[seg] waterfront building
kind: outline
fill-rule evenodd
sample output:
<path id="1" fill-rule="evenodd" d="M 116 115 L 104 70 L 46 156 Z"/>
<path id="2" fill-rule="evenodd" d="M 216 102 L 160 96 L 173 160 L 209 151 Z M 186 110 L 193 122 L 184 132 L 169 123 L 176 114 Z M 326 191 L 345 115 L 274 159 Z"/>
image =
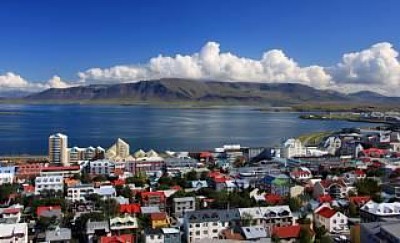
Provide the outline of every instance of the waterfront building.
<path id="1" fill-rule="evenodd" d="M 68 157 L 68 138 L 65 134 L 57 133 L 49 136 L 49 159 L 51 163 L 59 164 L 63 165 L 67 165 L 69 164 Z"/>
<path id="2" fill-rule="evenodd" d="M 124 141 L 120 138 L 118 138 L 115 144 L 112 145 L 106 152 L 106 158 L 114 160 L 121 160 L 128 159 L 130 156 L 130 148 L 129 144 Z"/>
<path id="3" fill-rule="evenodd" d="M 90 161 L 89 164 L 89 173 L 95 175 L 106 175 L 104 176 L 110 175 L 114 175 L 115 169 L 115 163 L 107 159 L 102 159 L 104 160 L 100 160 Z"/>
<path id="4" fill-rule="evenodd" d="M 69 161 L 70 164 L 77 164 L 81 161 L 97 159 L 104 159 L 105 155 L 105 150 L 101 147 L 99 146 L 95 148 L 90 146 L 86 148 L 74 147 L 68 149 L 68 153 Z"/>

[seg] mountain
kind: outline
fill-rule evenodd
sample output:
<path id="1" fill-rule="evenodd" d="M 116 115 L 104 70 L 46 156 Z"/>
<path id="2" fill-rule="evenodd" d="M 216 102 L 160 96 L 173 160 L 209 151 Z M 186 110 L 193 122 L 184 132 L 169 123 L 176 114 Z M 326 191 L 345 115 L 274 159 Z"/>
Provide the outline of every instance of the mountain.
<path id="1" fill-rule="evenodd" d="M 125 103 L 151 103 L 188 102 L 223 103 L 237 103 L 241 104 L 252 103 L 263 104 L 275 106 L 286 106 L 309 103 L 319 104 L 320 103 L 336 103 L 357 102 L 355 103 L 371 102 L 371 98 L 379 100 L 379 102 L 387 102 L 388 100 L 398 102 L 399 98 L 386 97 L 370 92 L 361 92 L 348 95 L 330 90 L 319 90 L 305 85 L 292 83 L 261 83 L 239 82 L 203 81 L 186 79 L 162 79 L 158 80 L 143 81 L 135 83 L 124 83 L 112 85 L 93 85 L 67 88 L 65 89 L 49 89 L 39 93 L 28 95 L 24 100 L 37 102 L 46 101 L 53 101 L 64 102 L 68 101 L 81 102 L 98 102 L 111 101 Z"/>

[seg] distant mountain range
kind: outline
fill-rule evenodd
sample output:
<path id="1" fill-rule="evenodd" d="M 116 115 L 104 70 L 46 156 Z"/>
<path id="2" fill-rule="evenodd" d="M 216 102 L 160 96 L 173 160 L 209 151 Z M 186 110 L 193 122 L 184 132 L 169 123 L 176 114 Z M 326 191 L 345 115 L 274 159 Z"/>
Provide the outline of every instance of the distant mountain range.
<path id="1" fill-rule="evenodd" d="M 336 104 L 352 103 L 359 104 L 400 104 L 400 97 L 387 97 L 374 92 L 364 91 L 350 94 L 346 94 L 330 90 L 320 90 L 305 85 L 292 83 L 260 83 L 238 82 L 202 81 L 193 80 L 187 79 L 161 79 L 159 80 L 144 81 L 133 83 L 124 83 L 112 85 L 94 85 L 74 87 L 63 89 L 50 89 L 24 97 L 24 100 L 35 102 L 51 101 L 64 102 L 100 102 L 109 101 L 125 103 L 162 103 L 199 102 L 221 104 L 235 103 L 238 104 L 260 104 L 274 106 L 289 106 L 303 104 L 335 103 Z"/>

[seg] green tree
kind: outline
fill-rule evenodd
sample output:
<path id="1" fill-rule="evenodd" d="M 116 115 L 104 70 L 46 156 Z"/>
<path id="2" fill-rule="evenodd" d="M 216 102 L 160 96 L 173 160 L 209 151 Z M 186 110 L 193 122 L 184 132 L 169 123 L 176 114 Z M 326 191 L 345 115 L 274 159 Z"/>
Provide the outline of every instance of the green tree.
<path id="1" fill-rule="evenodd" d="M 313 242 L 312 235 L 310 231 L 310 230 L 305 227 L 301 227 L 300 236 L 299 242 L 302 243 L 309 243 Z"/>
<path id="2" fill-rule="evenodd" d="M 295 212 L 299 211 L 302 206 L 302 201 L 299 197 L 295 197 L 295 198 L 290 197 L 289 200 L 289 206 L 291 210 Z"/>
<path id="3" fill-rule="evenodd" d="M 12 193 L 16 193 L 18 188 L 18 185 L 16 184 L 12 184 L 6 183 L 8 184 L 4 184 L 0 185 L 0 203 L 4 203 L 9 197 Z"/>
<path id="4" fill-rule="evenodd" d="M 189 171 L 189 172 L 185 174 L 185 179 L 188 181 L 193 181 L 198 179 L 197 174 L 197 172 L 193 170 Z"/>
<path id="5" fill-rule="evenodd" d="M 350 202 L 349 205 L 349 216 L 352 217 L 358 217 L 359 215 L 359 213 L 356 205 L 352 202 Z"/>
<path id="6" fill-rule="evenodd" d="M 355 184 L 355 185 L 357 189 L 358 195 L 364 196 L 367 195 L 371 196 L 376 194 L 380 192 L 380 188 L 377 181 L 373 179 L 369 178 L 368 178 L 361 180 L 356 183 Z"/>

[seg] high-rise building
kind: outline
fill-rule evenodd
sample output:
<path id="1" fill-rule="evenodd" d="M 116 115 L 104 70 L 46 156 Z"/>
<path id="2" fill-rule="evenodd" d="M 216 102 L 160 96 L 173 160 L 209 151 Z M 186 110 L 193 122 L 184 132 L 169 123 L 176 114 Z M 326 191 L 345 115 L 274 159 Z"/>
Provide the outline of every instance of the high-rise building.
<path id="1" fill-rule="evenodd" d="M 122 140 L 123 139 L 118 138 L 115 144 L 114 144 L 107 150 L 106 155 L 107 158 L 112 159 L 118 160 L 123 159 L 128 159 L 130 156 L 130 148 L 129 144 Z"/>
<path id="2" fill-rule="evenodd" d="M 69 164 L 68 151 L 68 138 L 65 134 L 57 133 L 49 136 L 49 159 L 51 163 L 61 164 L 63 165 L 67 165 Z"/>

